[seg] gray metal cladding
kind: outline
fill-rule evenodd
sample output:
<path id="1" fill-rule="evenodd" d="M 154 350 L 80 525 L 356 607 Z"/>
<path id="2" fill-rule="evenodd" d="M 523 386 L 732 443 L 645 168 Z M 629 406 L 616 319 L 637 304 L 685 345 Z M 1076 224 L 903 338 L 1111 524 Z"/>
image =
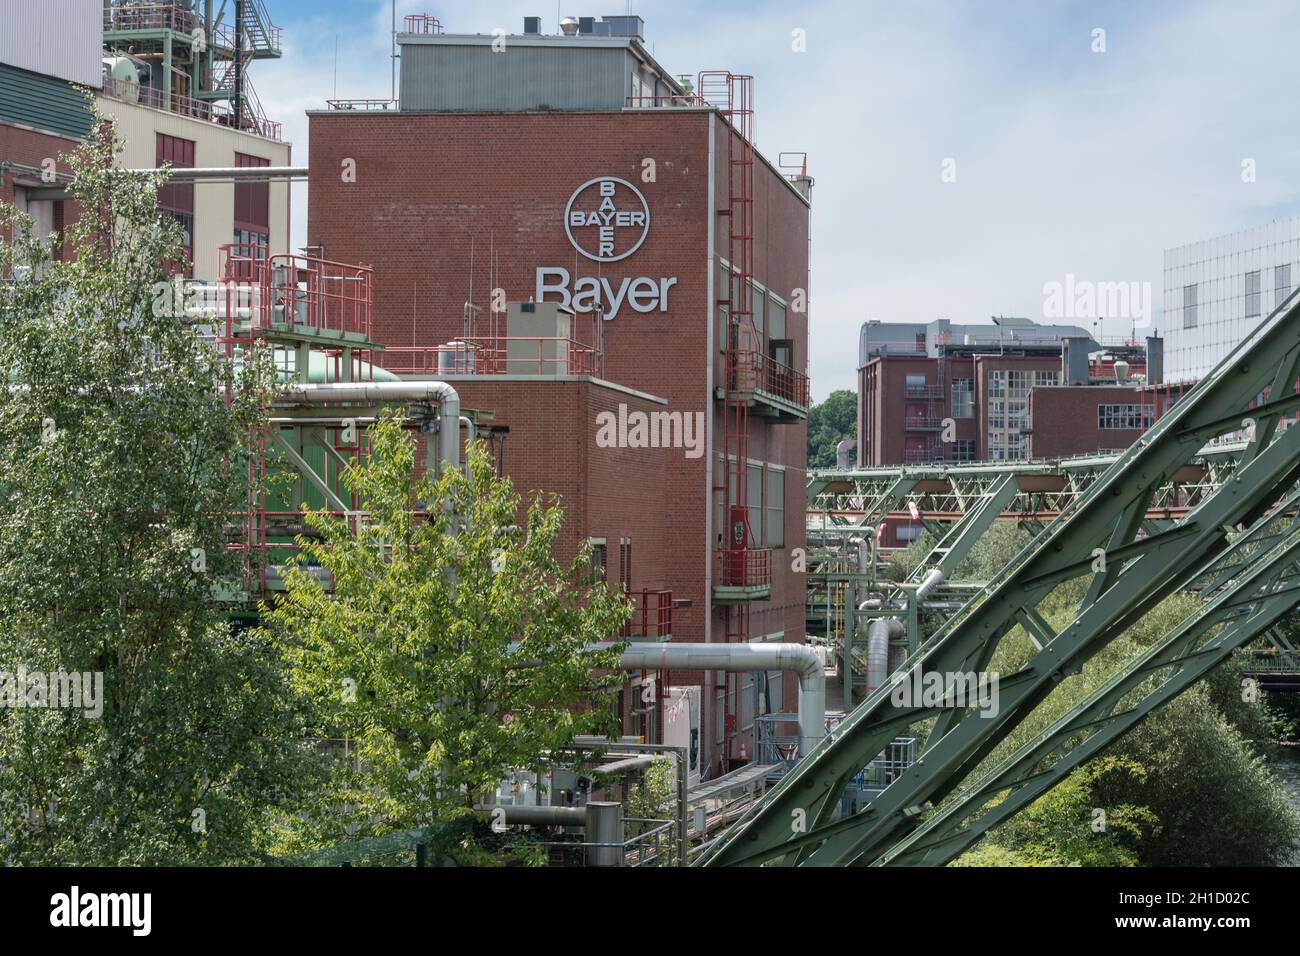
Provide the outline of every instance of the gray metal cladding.
<path id="1" fill-rule="evenodd" d="M 400 101 L 403 111 L 508 111 L 621 109 L 625 106 L 635 61 L 624 48 L 562 48 L 516 45 L 501 54 L 484 45 L 429 45 L 405 44 L 402 51 Z"/>

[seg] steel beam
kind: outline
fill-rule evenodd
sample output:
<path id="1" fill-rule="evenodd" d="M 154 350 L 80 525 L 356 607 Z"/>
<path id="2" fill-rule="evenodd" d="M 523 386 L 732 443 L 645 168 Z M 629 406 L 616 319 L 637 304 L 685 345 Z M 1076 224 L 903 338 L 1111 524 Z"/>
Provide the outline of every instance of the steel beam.
<path id="1" fill-rule="evenodd" d="M 909 675 L 895 674 L 699 858 L 702 865 L 754 865 L 776 859 L 810 865 L 841 865 L 885 852 L 899 832 L 911 828 L 916 815 L 952 790 L 1063 679 L 1165 596 L 1188 581 L 1206 560 L 1226 546 L 1224 528 L 1252 523 L 1300 473 L 1300 429 L 1287 429 L 1264 447 L 1270 429 L 1257 428 L 1249 459 L 1233 476 L 1177 523 L 1187 535 L 1162 535 L 1150 542 L 1080 613 L 1021 669 L 1000 682 L 1001 707 L 995 716 L 925 705 L 894 706 L 890 695 Z M 1115 548 L 1115 532 L 1134 511 L 1134 504 L 1173 480 L 1207 440 L 1238 428 L 1245 413 L 1264 419 L 1280 413 L 1282 401 L 1262 410 L 1250 406 L 1266 387 L 1282 381 L 1300 359 L 1300 298 L 1294 292 L 1177 405 L 1074 500 L 1064 504 L 1060 516 L 916 653 L 914 667 L 939 674 L 983 673 L 1002 640 L 1016 624 L 1021 609 L 1038 605 L 1052 590 L 1057 573 L 1080 566 L 1103 541 Z M 919 762 L 852 817 L 832 822 L 844 784 L 883 749 L 903 726 L 938 716 Z"/>

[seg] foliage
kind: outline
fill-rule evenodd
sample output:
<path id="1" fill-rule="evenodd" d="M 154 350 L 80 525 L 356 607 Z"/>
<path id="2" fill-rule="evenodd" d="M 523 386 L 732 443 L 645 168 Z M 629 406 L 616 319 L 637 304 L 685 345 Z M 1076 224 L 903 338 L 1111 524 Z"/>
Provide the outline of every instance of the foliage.
<path id="1" fill-rule="evenodd" d="M 834 390 L 823 401 L 810 407 L 807 420 L 808 468 L 833 468 L 837 466 L 836 447 L 841 440 L 857 438 L 857 394 L 851 390 Z"/>
<path id="2" fill-rule="evenodd" d="M 396 415 L 387 415 L 374 425 L 371 456 L 344 474 L 345 485 L 368 505 L 367 521 L 356 526 L 322 511 L 306 514 L 313 536 L 300 538 L 302 565 L 286 570 L 284 597 L 267 609 L 268 625 L 292 662 L 295 685 L 314 702 L 320 722 L 330 736 L 346 738 L 356 770 L 339 776 L 332 787 L 333 819 L 343 819 L 344 806 L 361 833 L 415 828 L 461 818 L 511 770 L 542 771 L 545 754 L 564 748 L 577 734 L 607 734 L 616 728 L 611 696 L 623 677 L 614 670 L 622 647 L 592 649 L 618 632 L 632 612 L 626 596 L 590 579 L 590 554 L 585 546 L 566 568 L 552 554 L 564 520 L 558 504 L 534 499 L 521 526 L 515 524 L 520 504 L 508 480 L 497 479 L 484 446 L 471 445 L 465 470 L 449 469 L 439 478 L 415 474 L 415 444 Z M 328 595 L 311 565 L 325 570 L 334 582 Z M 419 502 L 437 503 L 425 513 L 416 509 Z"/>
<path id="3" fill-rule="evenodd" d="M 212 592 L 239 572 L 226 547 L 227 515 L 241 509 L 248 489 L 226 462 L 244 460 L 248 428 L 259 421 L 270 380 L 264 367 L 236 370 L 201 340 L 192 324 L 158 302 L 181 246 L 178 225 L 158 212 L 156 195 L 167 174 L 132 175 L 113 168 L 118 151 L 111 126 L 96 115 L 95 136 L 68 160 L 75 173 L 69 189 L 84 213 L 66 235 L 37 239 L 31 221 L 9 206 L 0 213 L 13 238 L 0 244 L 0 273 L 16 279 L 0 286 L 0 363 L 11 385 L 0 391 L 0 658 L 8 669 L 85 674 L 102 679 L 102 715 L 66 708 L 0 708 L 0 826 L 9 863 L 80 864 L 236 863 L 264 859 L 266 822 L 312 784 L 314 770 L 278 653 L 271 643 L 232 632 Z M 55 255 L 66 237 L 75 257 L 61 262 Z"/>
<path id="4" fill-rule="evenodd" d="M 999 828 L 997 842 L 986 842 L 955 861 L 955 865 L 1079 866 L 1137 866 L 1138 857 L 1134 849 L 1145 837 L 1158 830 L 1157 816 L 1145 807 L 1123 803 L 1106 803 L 1099 797 L 1105 781 L 1115 778 L 1141 782 L 1146 776 L 1143 766 L 1129 759 L 1100 758 L 1078 769 Z"/>
<path id="5" fill-rule="evenodd" d="M 1087 862 L 1068 817 L 1041 812 L 1045 802 L 1058 790 L 1068 794 L 1086 781 L 1093 806 L 1104 808 L 1113 823 L 1116 806 L 1153 814 L 1159 825 L 1140 840 L 1123 842 L 1123 850 L 1141 865 L 1268 865 L 1286 861 L 1300 832 L 1300 820 L 1280 784 L 1249 741 L 1266 736 L 1270 714 L 1268 708 L 1244 700 L 1235 664 L 1229 660 L 1193 687 L 1146 718 L 1090 763 L 1076 770 L 1034 805 L 992 831 L 961 861 L 963 865 L 1038 865 L 1050 860 Z M 980 770 L 987 770 L 1024 745 L 1104 683 L 1117 670 L 1196 611 L 1201 601 L 1195 594 L 1180 591 L 1165 598 L 1085 663 L 1080 673 L 1066 678 L 986 759 Z M 1064 628 L 1075 616 L 1089 579 L 1084 577 L 1059 584 L 1037 608 L 1056 629 Z M 1024 666 L 1037 651 L 1022 628 L 1016 626 L 1001 642 L 988 668 L 1005 676 Z M 1006 530 L 979 544 L 956 577 L 996 567 L 1020 546 Z M 1087 777 L 1105 759 L 1118 760 L 1142 772 Z M 1035 826 L 1027 831 L 1019 818 L 1027 814 Z M 1150 689 L 1163 674 L 1152 674 L 1145 687 Z"/>

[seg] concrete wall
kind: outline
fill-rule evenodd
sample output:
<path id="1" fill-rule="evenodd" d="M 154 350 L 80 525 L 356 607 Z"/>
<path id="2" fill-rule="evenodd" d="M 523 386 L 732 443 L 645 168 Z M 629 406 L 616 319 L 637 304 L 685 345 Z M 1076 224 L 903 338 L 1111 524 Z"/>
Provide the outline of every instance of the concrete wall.
<path id="1" fill-rule="evenodd" d="M 291 145 L 257 136 L 214 123 L 127 103 L 101 94 L 99 101 L 100 110 L 113 118 L 126 147 L 121 160 L 127 168 L 151 168 L 155 166 L 157 132 L 195 141 L 195 166 L 200 167 L 234 167 L 236 152 L 268 159 L 272 166 L 291 165 Z M 213 280 L 219 277 L 218 251 L 220 246 L 233 241 L 234 221 L 234 184 L 229 182 L 199 184 L 195 185 L 194 244 L 194 278 Z M 270 250 L 274 252 L 289 252 L 289 185 L 283 181 L 270 185 Z"/>

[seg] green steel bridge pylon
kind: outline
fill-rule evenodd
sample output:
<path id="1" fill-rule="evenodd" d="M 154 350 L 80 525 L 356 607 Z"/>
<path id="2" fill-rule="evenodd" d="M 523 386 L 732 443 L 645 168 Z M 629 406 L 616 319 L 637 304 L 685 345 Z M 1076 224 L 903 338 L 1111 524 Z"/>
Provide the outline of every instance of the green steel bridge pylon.
<path id="1" fill-rule="evenodd" d="M 843 865 L 882 858 L 919 823 L 921 814 L 954 790 L 1055 687 L 1167 595 L 1191 582 L 1205 563 L 1227 548 L 1234 530 L 1252 526 L 1300 476 L 1300 428 L 1278 429 L 1279 421 L 1300 406 L 1294 387 L 1300 368 L 1300 293 L 1294 293 L 1081 495 L 1066 503 L 1048 527 L 918 650 L 910 665 L 935 674 L 984 674 L 1000 643 L 1017 625 L 1023 625 L 1040 649 L 1023 667 L 999 681 L 1000 709 L 993 715 L 917 702 L 895 706 L 891 693 L 911 675 L 897 671 L 752 808 L 699 856 L 701 865 L 758 865 L 772 860 L 801 865 Z M 1212 439 L 1245 429 L 1249 441 L 1233 476 L 1163 530 L 1141 537 L 1153 497 Z M 857 813 L 835 820 L 845 784 L 910 725 L 932 718 L 935 722 L 920 760 Z M 1075 619 L 1058 631 L 1035 609 L 1060 582 L 1092 575 L 1091 587 Z"/>

